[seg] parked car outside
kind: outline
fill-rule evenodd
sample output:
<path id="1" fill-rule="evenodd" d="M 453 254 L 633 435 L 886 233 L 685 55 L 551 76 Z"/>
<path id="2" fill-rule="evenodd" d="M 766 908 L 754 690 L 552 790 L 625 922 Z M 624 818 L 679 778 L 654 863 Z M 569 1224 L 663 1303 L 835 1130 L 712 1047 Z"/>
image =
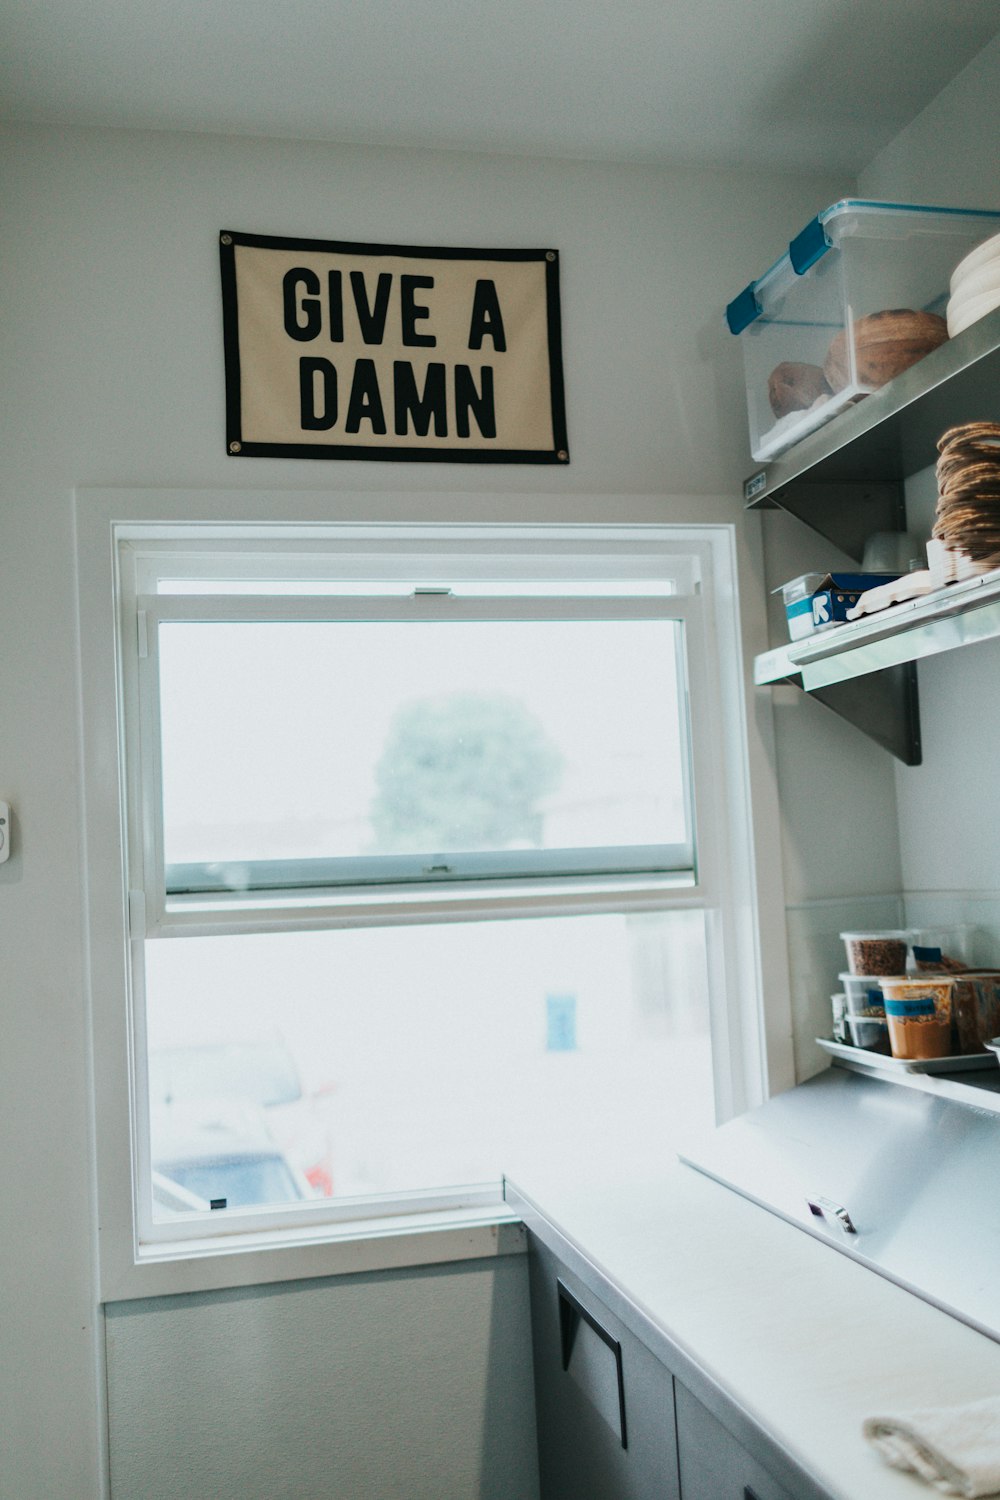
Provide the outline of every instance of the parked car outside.
<path id="1" fill-rule="evenodd" d="M 151 1116 L 152 1169 L 154 1206 L 172 1212 L 202 1212 L 216 1209 L 299 1202 L 315 1196 L 313 1189 L 273 1139 L 259 1111 L 226 1101 L 197 1100 L 161 1105 Z"/>
<path id="2" fill-rule="evenodd" d="M 163 1106 L 200 1101 L 222 1102 L 259 1110 L 272 1139 L 312 1189 L 312 1196 L 332 1196 L 333 1188 L 332 1140 L 322 1092 L 305 1094 L 296 1061 L 281 1038 L 268 1037 L 165 1047 L 149 1052 L 149 1093 L 151 1114 Z"/>

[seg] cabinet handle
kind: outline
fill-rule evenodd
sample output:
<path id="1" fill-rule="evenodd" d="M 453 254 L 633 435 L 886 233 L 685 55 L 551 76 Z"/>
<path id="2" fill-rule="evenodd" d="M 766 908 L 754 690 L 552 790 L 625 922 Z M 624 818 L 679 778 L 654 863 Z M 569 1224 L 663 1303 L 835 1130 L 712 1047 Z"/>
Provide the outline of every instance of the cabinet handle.
<path id="1" fill-rule="evenodd" d="M 557 1277 L 562 1365 L 563 1372 L 568 1371 L 574 1343 L 581 1318 L 613 1352 L 616 1364 L 621 1440 L 622 1449 L 627 1449 L 626 1413 L 621 1344 Z"/>

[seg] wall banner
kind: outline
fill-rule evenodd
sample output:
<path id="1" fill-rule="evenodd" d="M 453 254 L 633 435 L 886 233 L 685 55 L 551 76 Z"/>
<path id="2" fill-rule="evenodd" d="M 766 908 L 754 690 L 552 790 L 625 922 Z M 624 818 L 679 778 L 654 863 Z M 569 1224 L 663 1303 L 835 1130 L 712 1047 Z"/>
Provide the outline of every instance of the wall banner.
<path id="1" fill-rule="evenodd" d="M 569 462 L 562 372 L 558 253 L 552 250 L 436 249 L 282 238 L 225 231 L 220 236 L 226 376 L 227 451 L 231 456 L 564 464 Z"/>

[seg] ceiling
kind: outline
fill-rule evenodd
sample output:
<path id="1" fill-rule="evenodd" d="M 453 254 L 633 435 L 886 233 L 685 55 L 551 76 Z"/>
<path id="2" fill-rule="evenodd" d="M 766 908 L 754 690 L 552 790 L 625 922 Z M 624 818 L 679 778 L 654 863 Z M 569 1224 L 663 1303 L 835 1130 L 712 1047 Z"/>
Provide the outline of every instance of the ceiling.
<path id="1" fill-rule="evenodd" d="M 624 161 L 859 170 L 1000 30 L 1000 0 L 10 0 L 8 0 L 0 0 L 0 120 L 197 131 Z"/>

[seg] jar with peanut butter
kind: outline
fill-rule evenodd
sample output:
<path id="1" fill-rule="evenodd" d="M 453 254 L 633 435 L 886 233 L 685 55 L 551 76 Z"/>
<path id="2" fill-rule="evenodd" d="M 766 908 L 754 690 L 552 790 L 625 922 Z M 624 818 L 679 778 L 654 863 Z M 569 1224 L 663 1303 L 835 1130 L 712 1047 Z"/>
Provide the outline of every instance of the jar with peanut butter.
<path id="1" fill-rule="evenodd" d="M 894 1057 L 911 1060 L 938 1059 L 952 1055 L 952 988 L 955 981 L 949 976 L 935 976 L 885 978 L 881 981 L 891 1052 Z"/>

